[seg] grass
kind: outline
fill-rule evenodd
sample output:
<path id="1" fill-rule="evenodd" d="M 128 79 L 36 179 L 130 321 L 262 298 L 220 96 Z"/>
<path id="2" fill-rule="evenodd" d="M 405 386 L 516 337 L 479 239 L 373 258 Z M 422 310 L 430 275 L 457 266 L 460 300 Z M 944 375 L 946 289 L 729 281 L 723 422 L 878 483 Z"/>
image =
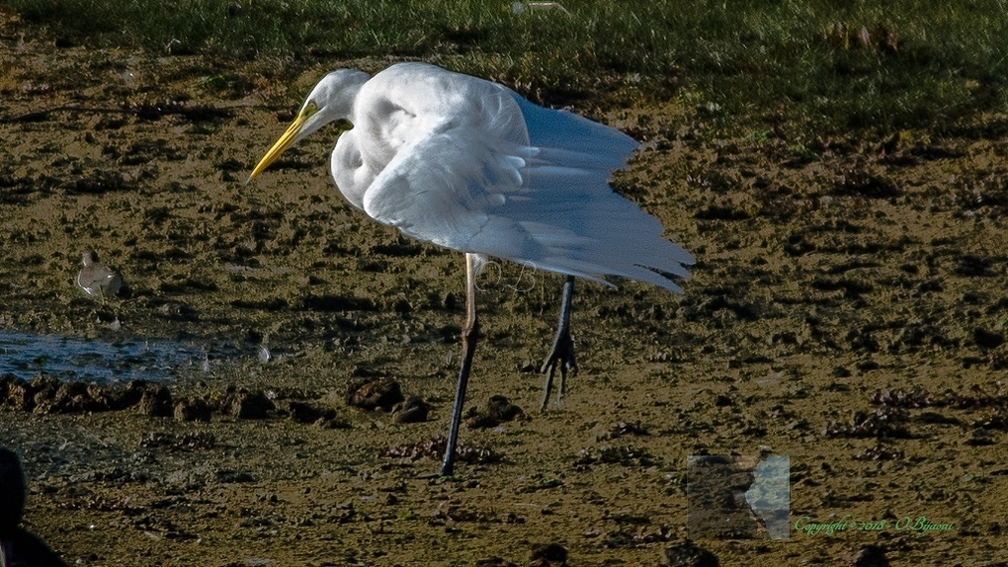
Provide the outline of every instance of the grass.
<path id="1" fill-rule="evenodd" d="M 419 58 L 506 82 L 544 103 L 557 104 L 616 91 L 654 98 L 680 97 L 715 110 L 725 135 L 767 132 L 794 138 L 862 131 L 881 136 L 904 129 L 953 130 L 984 112 L 1004 110 L 1008 62 L 1006 0 L 981 0 L 969 3 L 930 3 L 912 0 L 886 2 L 811 0 L 678 1 L 618 2 L 595 0 L 562 2 L 569 13 L 553 10 L 528 10 L 516 15 L 509 0 L 382 1 L 378 0 L 178 0 L 169 3 L 144 0 L 0 0 L 0 10 L 19 14 L 24 22 L 44 25 L 65 43 L 99 46 L 131 45 L 162 53 L 197 54 L 242 58 L 293 56 L 295 60 L 329 61 L 364 56 Z"/>

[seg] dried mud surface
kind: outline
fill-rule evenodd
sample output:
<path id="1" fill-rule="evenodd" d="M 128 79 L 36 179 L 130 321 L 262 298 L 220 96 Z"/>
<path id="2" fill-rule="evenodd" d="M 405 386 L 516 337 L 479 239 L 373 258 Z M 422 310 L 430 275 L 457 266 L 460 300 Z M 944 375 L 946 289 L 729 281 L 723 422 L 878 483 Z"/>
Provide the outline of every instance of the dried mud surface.
<path id="1" fill-rule="evenodd" d="M 903 132 L 888 140 L 828 139 L 796 146 L 773 135 L 724 140 L 707 136 L 715 116 L 677 103 L 628 103 L 606 112 L 574 108 L 624 129 L 646 144 L 629 169 L 616 176 L 615 188 L 661 219 L 667 232 L 699 259 L 682 297 L 629 281 L 614 290 L 583 283 L 576 294 L 574 323 L 581 370 L 563 403 L 538 412 L 542 377 L 534 371 L 552 336 L 561 278 L 505 263 L 489 267 L 479 294 L 484 336 L 476 357 L 468 405 L 479 408 L 502 395 L 523 411 L 492 427 L 464 426 L 461 439 L 471 457 L 450 479 L 435 478 L 437 444 L 451 409 L 462 311 L 462 256 L 408 241 L 349 208 L 330 184 L 326 168 L 332 133 L 307 140 L 252 185 L 243 185 L 246 173 L 287 123 L 292 109 L 327 68 L 352 65 L 376 71 L 389 61 L 216 61 L 208 58 L 56 46 L 51 38 L 5 17 L 0 58 L 0 224 L 1 330 L 92 338 L 149 337 L 237 353 L 181 369 L 165 382 L 173 399 L 205 400 L 204 419 L 184 420 L 131 406 L 106 412 L 84 407 L 26 411 L 6 398 L 0 410 L 0 444 L 19 452 L 29 482 L 24 526 L 72 565 L 523 565 L 566 561 L 572 565 L 705 564 L 677 543 L 687 536 L 686 457 L 699 454 L 788 455 L 791 463 L 791 518 L 825 523 L 851 515 L 851 526 L 832 535 L 793 531 L 789 542 L 746 538 L 697 540 L 724 565 L 851 564 L 868 548 L 897 564 L 1003 565 L 1008 494 L 1006 351 L 1006 116 L 974 117 L 946 138 Z M 123 272 L 131 293 L 105 304 L 86 297 L 72 285 L 82 252 L 90 247 Z M 386 377 L 423 408 L 412 420 L 347 404 L 349 385 Z M 253 416 L 233 409 L 237 394 L 271 402 Z M 899 519 L 922 517 L 949 530 L 897 530 Z"/>

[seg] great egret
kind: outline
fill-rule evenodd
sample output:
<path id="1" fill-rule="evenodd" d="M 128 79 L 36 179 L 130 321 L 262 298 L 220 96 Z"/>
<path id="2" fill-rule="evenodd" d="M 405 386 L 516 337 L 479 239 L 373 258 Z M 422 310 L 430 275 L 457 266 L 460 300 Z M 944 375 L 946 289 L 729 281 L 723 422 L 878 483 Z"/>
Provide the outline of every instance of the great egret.
<path id="1" fill-rule="evenodd" d="M 96 252 L 91 250 L 84 253 L 82 259 L 82 267 L 76 278 L 76 283 L 87 295 L 99 297 L 104 301 L 108 297 L 116 295 L 119 291 L 123 282 L 120 274 L 113 269 L 101 263 Z"/>
<path id="2" fill-rule="evenodd" d="M 422 63 L 397 63 L 372 77 L 358 70 L 340 69 L 327 74 L 313 89 L 290 126 L 251 171 L 250 182 L 294 144 L 330 122 L 339 124 L 341 132 L 331 156 L 331 176 L 346 200 L 376 221 L 396 228 L 409 237 L 466 253 L 466 318 L 462 340 L 462 360 L 445 454 L 439 474 L 452 475 L 459 425 L 479 329 L 475 303 L 475 276 L 488 255 L 567 275 L 557 339 L 543 369 L 549 372 L 545 395 L 548 399 L 552 374 L 559 364 L 562 373 L 575 366 L 569 330 L 570 305 L 574 276 L 606 284 L 605 274 L 647 282 L 681 294 L 672 277 L 688 278 L 693 256 L 663 238 L 661 222 L 612 190 L 607 183 L 613 170 L 623 168 L 638 144 L 623 133 L 568 112 L 547 109 L 529 102 L 505 86 Z"/>

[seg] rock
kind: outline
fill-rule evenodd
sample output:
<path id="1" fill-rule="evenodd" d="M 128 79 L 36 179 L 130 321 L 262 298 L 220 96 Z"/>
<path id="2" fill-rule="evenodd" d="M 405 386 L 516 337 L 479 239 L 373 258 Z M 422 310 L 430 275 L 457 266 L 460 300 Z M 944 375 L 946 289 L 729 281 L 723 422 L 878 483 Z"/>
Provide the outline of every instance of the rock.
<path id="1" fill-rule="evenodd" d="M 367 410 L 372 410 L 379 408 L 385 411 L 391 411 L 394 406 L 404 400 L 399 383 L 393 379 L 385 376 L 360 382 L 356 382 L 351 385 L 346 396 L 347 404 Z"/>
<path id="2" fill-rule="evenodd" d="M 6 399 L 6 404 L 19 411 L 30 411 L 34 408 L 34 403 L 28 383 L 21 379 L 16 379 L 8 384 Z"/>
<path id="3" fill-rule="evenodd" d="M 665 549 L 665 554 L 668 567 L 719 567 L 719 561 L 715 555 L 709 551 L 700 547 L 692 541 L 687 539 L 677 543 Z"/>
<path id="4" fill-rule="evenodd" d="M 161 384 L 151 384 L 145 388 L 137 405 L 140 412 L 145 415 L 150 416 L 167 417 L 173 415 L 171 395 L 167 387 Z"/>
<path id="5" fill-rule="evenodd" d="M 881 547 L 874 545 L 866 545 L 857 555 L 853 563 L 853 567 L 889 567 L 889 562 L 884 551 Z"/>
<path id="6" fill-rule="evenodd" d="M 430 405 L 425 402 L 420 398 L 414 396 L 403 402 L 396 404 L 392 409 L 395 421 L 399 423 L 417 423 L 427 421 Z"/>
<path id="7" fill-rule="evenodd" d="M 239 392 L 233 397 L 227 412 L 234 417 L 242 419 L 259 419 L 266 418 L 269 412 L 275 409 L 274 403 L 261 392 Z"/>
<path id="8" fill-rule="evenodd" d="M 128 408 L 138 404 L 141 400 L 148 387 L 148 383 L 142 380 L 130 380 L 124 389 L 112 391 L 106 391 L 109 399 L 109 409 L 114 410 L 120 410 Z"/>
<path id="9" fill-rule="evenodd" d="M 292 401 L 288 403 L 288 412 L 291 419 L 297 422 L 307 424 L 314 423 L 330 414 L 335 418 L 335 411 L 331 410 L 323 410 L 304 402 Z"/>
<path id="10" fill-rule="evenodd" d="M 207 402 L 201 398 L 187 398 L 176 401 L 174 408 L 174 419 L 178 421 L 210 421 L 211 417 L 211 408 Z"/>
<path id="11" fill-rule="evenodd" d="M 558 543 L 548 543 L 544 544 L 533 544 L 529 554 L 529 566 L 542 567 L 554 564 L 563 565 L 567 565 L 568 553 L 567 548 Z"/>
<path id="12" fill-rule="evenodd" d="M 8 404 L 9 388 L 18 381 L 18 378 L 12 374 L 4 374 L 0 376 L 0 405 Z"/>
<path id="13" fill-rule="evenodd" d="M 101 404 L 92 397 L 92 393 L 88 384 L 79 381 L 63 382 L 57 389 L 52 401 L 51 413 L 72 413 L 102 411 Z"/>
<path id="14" fill-rule="evenodd" d="M 59 380 L 54 377 L 40 374 L 30 380 L 27 384 L 28 394 L 31 400 L 24 408 L 25 411 L 33 411 L 37 413 L 46 413 L 51 399 L 55 397 L 56 392 L 60 385 Z"/>
<path id="15" fill-rule="evenodd" d="M 471 408 L 466 414 L 466 422 L 470 427 L 477 428 L 488 428 L 495 427 L 501 423 L 512 420 L 516 418 L 524 416 L 523 410 L 519 406 L 512 404 L 505 396 L 495 395 L 490 398 L 482 408 Z"/>

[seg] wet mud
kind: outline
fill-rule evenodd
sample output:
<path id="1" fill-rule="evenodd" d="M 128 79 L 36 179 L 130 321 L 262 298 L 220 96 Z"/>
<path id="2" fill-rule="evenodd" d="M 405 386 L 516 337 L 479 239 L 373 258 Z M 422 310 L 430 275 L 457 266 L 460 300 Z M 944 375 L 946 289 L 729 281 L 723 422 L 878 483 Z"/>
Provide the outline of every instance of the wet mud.
<path id="1" fill-rule="evenodd" d="M 1008 116 L 969 116 L 945 135 L 903 131 L 879 140 L 847 136 L 798 141 L 773 135 L 720 138 L 707 110 L 623 93 L 620 103 L 573 109 L 628 131 L 645 145 L 613 186 L 664 222 L 668 236 L 699 258 L 683 297 L 625 280 L 615 289 L 579 282 L 573 321 L 579 367 L 563 402 L 538 411 L 544 377 L 537 371 L 553 335 L 563 278 L 502 262 L 489 265 L 478 295 L 484 335 L 476 353 L 459 465 L 453 478 L 435 477 L 453 397 L 463 311 L 462 255 L 409 241 L 351 209 L 332 187 L 326 169 L 334 132 L 310 138 L 249 186 L 243 180 L 314 82 L 329 68 L 352 65 L 374 72 L 389 61 L 220 61 L 204 57 L 55 46 L 51 37 L 6 18 L 0 39 L 0 129 L 5 144 L 0 169 L 1 330 L 90 340 L 174 340 L 208 354 L 142 385 L 123 376 L 101 386 L 70 376 L 5 377 L 0 392 L 0 444 L 19 454 L 28 493 L 21 526 L 71 565 L 628 565 L 907 564 L 989 565 L 1004 562 L 1008 471 L 1003 455 L 1008 418 L 1006 320 Z M 737 536 L 686 541 L 688 455 L 789 456 L 792 536 L 787 541 Z M 92 249 L 121 273 L 129 293 L 105 300 L 85 295 L 74 283 L 83 252 Z"/>

